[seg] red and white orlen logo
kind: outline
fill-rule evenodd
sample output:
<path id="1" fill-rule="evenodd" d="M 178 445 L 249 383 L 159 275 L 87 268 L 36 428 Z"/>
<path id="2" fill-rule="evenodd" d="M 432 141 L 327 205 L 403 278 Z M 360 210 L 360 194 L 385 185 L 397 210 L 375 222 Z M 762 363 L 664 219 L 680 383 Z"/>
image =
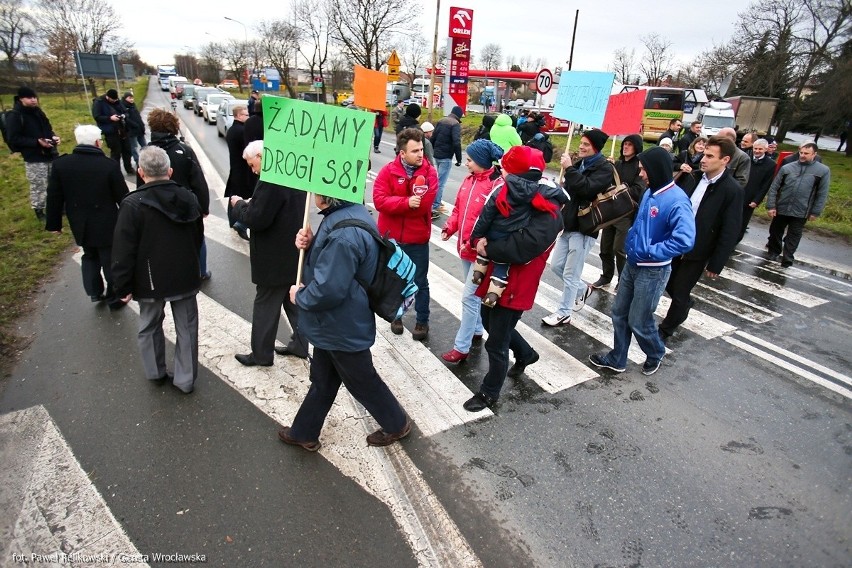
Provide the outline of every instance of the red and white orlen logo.
<path id="1" fill-rule="evenodd" d="M 449 14 L 449 37 L 454 38 L 471 38 L 472 34 L 472 30 L 473 10 L 465 8 L 451 7 Z"/>

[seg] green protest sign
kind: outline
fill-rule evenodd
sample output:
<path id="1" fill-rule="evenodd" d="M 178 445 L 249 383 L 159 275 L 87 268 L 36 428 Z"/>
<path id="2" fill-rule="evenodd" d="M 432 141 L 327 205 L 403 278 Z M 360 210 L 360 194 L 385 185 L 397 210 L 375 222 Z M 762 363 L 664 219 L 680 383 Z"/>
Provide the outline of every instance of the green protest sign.
<path id="1" fill-rule="evenodd" d="M 264 149 L 260 178 L 264 181 L 358 203 L 363 202 L 375 113 L 280 97 L 264 96 L 262 100 L 264 125 Z"/>

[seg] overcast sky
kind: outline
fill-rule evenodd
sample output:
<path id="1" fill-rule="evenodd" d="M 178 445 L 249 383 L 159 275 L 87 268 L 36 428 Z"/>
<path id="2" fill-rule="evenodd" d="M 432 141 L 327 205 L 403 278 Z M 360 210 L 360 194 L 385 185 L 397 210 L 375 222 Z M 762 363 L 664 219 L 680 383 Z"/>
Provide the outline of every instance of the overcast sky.
<path id="1" fill-rule="evenodd" d="M 439 24 L 439 43 L 446 42 L 449 6 L 465 7 L 474 10 L 472 50 L 477 60 L 484 45 L 494 42 L 502 46 L 504 59 L 512 54 L 516 61 L 525 56 L 544 59 L 549 67 L 565 66 L 569 56 L 575 9 L 580 9 L 573 65 L 574 70 L 604 71 L 612 60 L 614 51 L 620 47 L 634 47 L 641 54 L 640 36 L 654 32 L 669 38 L 679 61 L 690 62 L 703 50 L 731 39 L 737 12 L 745 9 L 749 3 L 739 0 L 716 0 L 709 5 L 697 3 L 677 4 L 653 2 L 610 0 L 583 5 L 554 0 L 445 0 L 441 4 Z M 210 0 L 201 3 L 176 0 L 148 0 L 127 13 L 127 4 L 118 0 L 108 0 L 123 17 L 121 34 L 132 41 L 143 60 L 153 65 L 171 62 L 175 53 L 199 52 L 202 45 L 215 40 L 242 39 L 244 33 L 242 25 L 223 19 L 226 15 L 242 22 L 252 38 L 254 26 L 263 19 L 286 18 L 292 1 L 257 3 Z M 419 26 L 431 50 L 437 2 L 433 0 L 411 0 L 410 6 L 422 6 L 421 14 L 411 26 Z"/>

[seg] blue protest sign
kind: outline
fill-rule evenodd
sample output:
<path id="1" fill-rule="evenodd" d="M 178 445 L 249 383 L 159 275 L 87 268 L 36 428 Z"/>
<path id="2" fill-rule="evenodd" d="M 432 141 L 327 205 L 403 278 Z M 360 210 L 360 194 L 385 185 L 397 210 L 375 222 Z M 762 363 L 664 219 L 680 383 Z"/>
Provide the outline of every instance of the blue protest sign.
<path id="1" fill-rule="evenodd" d="M 603 123 L 614 79 L 614 72 L 564 71 L 561 73 L 556 102 L 552 113 L 555 117 L 582 124 L 589 127 L 600 127 Z"/>

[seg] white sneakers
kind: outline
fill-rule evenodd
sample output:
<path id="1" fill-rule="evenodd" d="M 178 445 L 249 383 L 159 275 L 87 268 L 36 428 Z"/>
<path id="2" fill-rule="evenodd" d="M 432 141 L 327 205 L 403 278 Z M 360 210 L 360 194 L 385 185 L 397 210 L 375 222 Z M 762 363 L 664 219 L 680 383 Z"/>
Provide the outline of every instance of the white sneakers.
<path id="1" fill-rule="evenodd" d="M 558 313 L 553 313 L 543 318 L 542 319 L 542 323 L 548 326 L 555 327 L 568 324 L 570 323 L 571 315 L 561 315 Z"/>

